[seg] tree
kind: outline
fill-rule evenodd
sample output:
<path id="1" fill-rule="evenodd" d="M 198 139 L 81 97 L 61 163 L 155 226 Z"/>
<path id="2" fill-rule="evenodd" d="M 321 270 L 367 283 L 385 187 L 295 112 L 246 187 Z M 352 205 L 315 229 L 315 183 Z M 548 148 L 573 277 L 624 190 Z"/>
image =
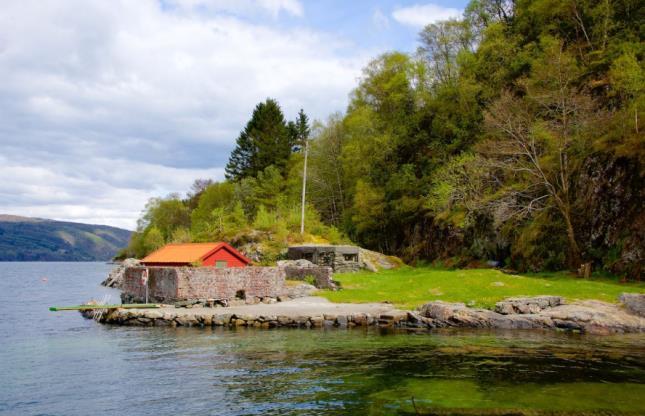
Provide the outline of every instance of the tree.
<path id="1" fill-rule="evenodd" d="M 308 116 L 305 113 L 303 109 L 300 109 L 296 118 L 295 122 L 290 122 L 290 125 L 292 125 L 293 133 L 293 142 L 298 150 L 302 150 L 311 133 Z"/>
<path id="2" fill-rule="evenodd" d="M 645 108 L 643 91 L 645 90 L 645 71 L 639 63 L 634 53 L 628 52 L 622 55 L 614 61 L 609 72 L 610 79 L 614 88 L 622 102 L 627 107 L 632 106 L 633 121 L 635 134 L 639 134 L 639 125 L 638 112 Z"/>
<path id="3" fill-rule="evenodd" d="M 253 197 L 255 202 L 255 206 L 263 206 L 267 208 L 273 209 L 277 207 L 280 200 L 283 196 L 285 188 L 285 181 L 278 168 L 274 166 L 270 166 L 257 174 L 257 179 L 253 184 Z"/>
<path id="4" fill-rule="evenodd" d="M 590 129 L 593 107 L 590 97 L 578 91 L 577 81 L 580 76 L 580 70 L 575 61 L 563 48 L 562 42 L 552 38 L 544 38 L 542 43 L 544 48 L 544 56 L 534 62 L 531 76 L 522 83 L 525 89 L 524 97 L 519 98 L 507 91 L 487 110 L 486 123 L 494 138 L 479 145 L 479 151 L 483 154 L 496 181 L 502 186 L 493 202 L 498 215 L 504 221 L 514 217 L 529 217 L 546 208 L 553 207 L 560 213 L 565 224 L 570 253 L 570 265 L 576 267 L 580 264 L 581 255 L 574 223 L 572 179 L 576 171 L 576 161 L 582 160 L 593 133 Z"/>
<path id="5" fill-rule="evenodd" d="M 300 233 L 304 235 L 306 194 L 307 172 L 307 167 L 309 147 L 308 139 L 310 132 L 308 118 L 302 108 L 298 115 L 294 130 L 296 134 L 297 141 L 304 150 L 303 177 L 302 183 L 301 206 L 301 220 Z"/>
<path id="6" fill-rule="evenodd" d="M 449 20 L 427 25 L 420 34 L 421 45 L 418 51 L 427 61 L 430 64 L 435 82 L 446 84 L 454 83 L 457 79 L 459 66 L 457 62 L 458 55 L 463 51 L 473 51 L 474 47 L 474 40 L 471 28 L 467 21 L 455 20 Z"/>
<path id="7" fill-rule="evenodd" d="M 172 237 L 173 233 L 176 229 L 181 227 L 186 228 L 190 227 L 190 215 L 189 210 L 177 194 L 172 194 L 165 198 L 153 198 L 149 200 L 144 209 L 144 213 L 138 223 L 138 231 L 143 232 L 153 226 L 161 235 L 163 241 L 169 241 Z"/>
<path id="8" fill-rule="evenodd" d="M 191 211 L 196 208 L 202 193 L 214 182 L 210 179 L 196 179 L 191 186 L 190 190 L 187 194 L 187 205 Z"/>
<path id="9" fill-rule="evenodd" d="M 329 117 L 325 125 L 317 122 L 314 126 L 314 137 L 311 144 L 310 153 L 311 167 L 310 171 L 309 202 L 316 207 L 326 222 L 338 226 L 348 205 L 346 195 L 350 181 L 343 167 L 342 152 L 347 138 L 344 127 L 343 118 L 339 112 Z"/>
<path id="10" fill-rule="evenodd" d="M 188 229 L 184 227 L 179 227 L 173 231 L 170 241 L 173 243 L 188 243 L 192 242 L 192 237 L 190 233 L 189 229 Z"/>
<path id="11" fill-rule="evenodd" d="M 293 148 L 293 138 L 288 128 L 283 114 L 277 102 L 271 98 L 257 105 L 254 110 L 251 118 L 237 139 L 235 148 L 231 154 L 225 170 L 227 179 L 237 181 L 246 177 L 254 177 L 269 166 L 274 165 L 284 173 L 286 165 Z"/>
<path id="12" fill-rule="evenodd" d="M 235 184 L 228 182 L 217 182 L 208 186 L 202 193 L 197 206 L 191 213 L 191 233 L 193 237 L 200 240 L 205 238 L 204 235 L 208 233 L 211 228 L 212 214 L 213 210 L 218 209 L 222 209 L 227 210 L 233 207 L 235 199 L 234 192 Z"/>
<path id="13" fill-rule="evenodd" d="M 160 231 L 157 227 L 153 226 L 148 230 L 146 232 L 143 239 L 143 243 L 146 253 L 146 254 L 158 249 L 164 245 L 165 241 Z"/>

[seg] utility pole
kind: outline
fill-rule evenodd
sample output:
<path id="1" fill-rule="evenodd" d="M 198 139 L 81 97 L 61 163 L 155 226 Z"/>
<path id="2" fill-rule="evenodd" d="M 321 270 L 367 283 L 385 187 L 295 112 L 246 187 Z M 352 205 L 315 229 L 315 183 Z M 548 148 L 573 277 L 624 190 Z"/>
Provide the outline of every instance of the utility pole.
<path id="1" fill-rule="evenodd" d="M 303 171 L 302 193 L 301 204 L 301 224 L 300 231 L 301 235 L 304 234 L 305 216 L 305 198 L 306 192 L 307 170 L 308 148 L 308 142 L 309 142 L 307 138 L 305 138 L 304 166 Z"/>

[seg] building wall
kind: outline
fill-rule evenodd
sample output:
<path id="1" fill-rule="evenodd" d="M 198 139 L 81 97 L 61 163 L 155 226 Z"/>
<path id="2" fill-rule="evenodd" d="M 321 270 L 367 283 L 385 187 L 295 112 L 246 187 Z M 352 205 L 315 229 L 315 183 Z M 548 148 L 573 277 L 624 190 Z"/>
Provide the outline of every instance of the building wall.
<path id="1" fill-rule="evenodd" d="M 285 270 L 277 267 L 242 267 L 225 268 L 203 267 L 148 267 L 149 272 L 148 287 L 148 301 L 153 302 L 171 302 L 195 299 L 208 299 L 229 300 L 233 299 L 242 291 L 246 299 L 270 297 L 274 298 L 284 292 Z M 145 300 L 145 293 L 146 287 L 140 280 L 145 267 L 137 266 L 127 268 L 124 275 L 123 294 L 125 298 L 135 302 L 141 302 Z"/>
<path id="2" fill-rule="evenodd" d="M 245 263 L 232 253 L 224 247 L 222 247 L 214 253 L 207 257 L 202 263 L 205 266 L 215 266 L 217 261 L 227 261 L 227 267 L 245 267 L 247 263 Z"/>
<path id="3" fill-rule="evenodd" d="M 290 260 L 306 259 L 319 266 L 327 266 L 332 268 L 334 272 L 339 273 L 355 272 L 360 271 L 360 252 L 358 248 L 353 246 L 313 246 L 295 246 L 289 247 L 287 255 Z"/>
<path id="4" fill-rule="evenodd" d="M 327 266 L 298 267 L 292 266 L 286 266 L 284 268 L 286 275 L 286 279 L 293 280 L 300 280 L 304 281 L 307 277 L 312 277 L 315 283 L 314 284 L 317 288 L 332 289 L 336 289 L 336 286 L 332 280 L 333 272 L 332 268 Z"/>

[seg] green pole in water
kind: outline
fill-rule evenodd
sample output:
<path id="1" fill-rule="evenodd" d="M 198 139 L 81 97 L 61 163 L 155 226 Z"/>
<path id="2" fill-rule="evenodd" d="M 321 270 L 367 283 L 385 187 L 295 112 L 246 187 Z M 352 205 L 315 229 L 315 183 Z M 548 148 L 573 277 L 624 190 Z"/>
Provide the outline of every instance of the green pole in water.
<path id="1" fill-rule="evenodd" d="M 114 309 L 118 308 L 127 309 L 139 309 L 156 308 L 160 308 L 160 304 L 114 304 L 110 305 L 87 305 L 65 306 L 60 307 L 56 306 L 53 306 L 48 309 L 51 311 L 56 311 L 79 310 L 107 309 Z"/>

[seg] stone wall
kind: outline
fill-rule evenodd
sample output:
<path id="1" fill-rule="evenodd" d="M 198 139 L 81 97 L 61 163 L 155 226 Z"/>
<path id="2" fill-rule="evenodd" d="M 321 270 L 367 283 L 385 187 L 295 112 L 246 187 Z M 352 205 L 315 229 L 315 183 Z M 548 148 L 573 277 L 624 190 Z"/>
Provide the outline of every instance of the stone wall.
<path id="1" fill-rule="evenodd" d="M 333 271 L 332 267 L 322 266 L 313 266 L 306 267 L 294 266 L 288 266 L 284 267 L 286 278 L 290 280 L 305 280 L 308 276 L 313 277 L 316 288 L 331 289 L 337 289 L 332 279 Z"/>
<path id="2" fill-rule="evenodd" d="M 357 253 L 355 256 L 348 260 L 345 259 L 345 254 L 340 253 L 336 253 L 334 259 L 333 266 L 333 270 L 337 273 L 343 273 L 356 272 L 360 271 L 359 255 Z"/>
<path id="3" fill-rule="evenodd" d="M 290 260 L 295 260 L 304 259 L 320 266 L 328 266 L 332 268 L 334 272 L 339 273 L 355 272 L 360 270 L 360 249 L 354 246 L 336 245 L 324 245 L 310 244 L 312 245 L 290 246 L 287 255 Z"/>
<path id="4" fill-rule="evenodd" d="M 285 271 L 281 268 L 271 267 L 219 268 L 210 267 L 148 267 L 149 274 L 148 285 L 148 302 L 172 302 L 196 299 L 232 300 L 236 298 L 249 299 L 270 297 L 274 298 L 280 295 L 284 290 Z M 145 300 L 145 286 L 140 279 L 145 267 L 127 267 L 122 288 L 123 293 L 122 297 L 130 301 L 141 302 Z"/>

